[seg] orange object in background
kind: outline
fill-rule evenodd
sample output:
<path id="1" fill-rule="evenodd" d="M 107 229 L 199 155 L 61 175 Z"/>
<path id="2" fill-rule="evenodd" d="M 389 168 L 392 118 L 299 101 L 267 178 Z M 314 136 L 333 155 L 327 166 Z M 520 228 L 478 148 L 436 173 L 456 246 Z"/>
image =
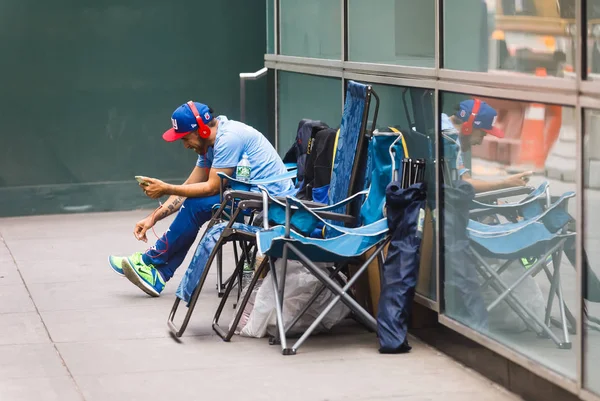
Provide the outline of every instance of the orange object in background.
<path id="1" fill-rule="evenodd" d="M 532 164 L 536 167 L 543 168 L 552 147 L 558 138 L 562 123 L 562 107 L 555 105 L 546 105 L 533 103 L 529 107 L 526 112 L 521 135 L 521 146 L 519 162 L 525 164 Z M 547 76 L 547 72 L 545 68 L 536 68 L 536 76 Z"/>
<path id="2" fill-rule="evenodd" d="M 543 104 L 533 103 L 532 102 L 525 113 L 521 136 L 521 147 L 519 157 L 519 163 L 524 164 L 531 164 L 537 167 L 543 167 L 545 163 L 545 139 L 544 139 L 546 107 Z"/>
<path id="3" fill-rule="evenodd" d="M 545 147 L 544 151 L 546 160 L 554 144 L 557 140 L 559 136 L 562 125 L 562 106 L 556 105 L 547 105 L 546 107 L 545 130 L 544 134 L 545 142 Z"/>
<path id="4" fill-rule="evenodd" d="M 520 164 L 534 166 L 538 168 L 543 168 L 546 160 L 553 146 L 560 134 L 562 123 L 562 106 L 554 105 L 536 104 L 493 98 L 481 98 L 496 110 L 498 114 L 496 125 L 505 132 L 505 138 L 501 139 L 486 136 L 481 146 L 472 147 L 473 157 L 479 157 L 483 159 L 516 166 Z M 548 74 L 545 68 L 538 68 L 535 75 L 543 77 Z"/>

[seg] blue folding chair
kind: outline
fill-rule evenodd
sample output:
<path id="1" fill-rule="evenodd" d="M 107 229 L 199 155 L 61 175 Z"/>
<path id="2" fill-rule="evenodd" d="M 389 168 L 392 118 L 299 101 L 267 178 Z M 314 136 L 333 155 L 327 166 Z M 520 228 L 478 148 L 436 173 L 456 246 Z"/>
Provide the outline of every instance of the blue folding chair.
<path id="1" fill-rule="evenodd" d="M 231 189 L 223 191 L 223 200 L 216 213 L 228 212 L 228 218 L 217 222 L 208 228 L 180 285 L 175 301 L 168 318 L 168 325 L 171 331 L 176 337 L 180 337 L 187 327 L 213 260 L 217 259 L 217 274 L 220 280 L 222 261 L 220 256 L 222 247 L 229 242 L 239 243 L 241 250 L 240 258 L 235 252 L 235 269 L 225 286 L 221 301 L 213 321 L 213 328 L 224 340 L 229 341 L 257 280 L 251 282 L 245 298 L 237 305 L 238 311 L 233 329 L 226 331 L 219 326 L 219 318 L 237 278 L 241 277 L 244 261 L 254 266 L 256 258 L 255 245 L 255 234 L 257 227 L 238 218 L 248 211 L 256 214 L 263 209 L 263 198 L 260 192 L 252 192 L 259 187 L 282 177 L 274 177 L 268 180 L 245 183 L 219 172 L 220 177 L 229 182 Z M 372 95 L 376 100 L 374 118 L 371 129 L 375 126 L 380 101 L 370 86 L 349 80 L 347 90 L 345 104 L 336 148 L 329 192 L 329 202 L 333 203 L 343 199 L 363 189 L 369 128 L 368 119 Z M 284 203 L 278 214 L 275 206 L 271 208 L 271 213 L 263 212 L 263 223 L 283 221 L 286 216 Z M 180 327 L 176 325 L 175 318 L 179 304 L 182 300 L 187 303 L 187 312 Z M 343 221 L 353 224 L 356 220 L 356 216 L 349 213 L 343 216 Z M 255 278 L 261 275 L 267 264 L 267 260 L 255 270 Z M 312 207 L 319 207 L 327 205 L 311 202 L 305 202 Z M 296 172 L 290 171 L 282 176 L 288 180 Z M 272 197 L 274 202 L 285 202 L 285 198 Z M 206 252 L 210 248 L 203 240 L 211 241 L 212 251 Z M 237 280 L 239 296 L 240 292 L 239 280 Z"/>
<path id="2" fill-rule="evenodd" d="M 278 335 L 284 355 L 293 355 L 338 301 L 344 302 L 365 325 L 373 331 L 377 329 L 377 321 L 348 294 L 349 290 L 376 257 L 379 264 L 383 263 L 383 251 L 390 239 L 387 220 L 384 214 L 385 206 L 385 189 L 392 179 L 392 171 L 397 171 L 403 157 L 403 153 L 394 151 L 402 135 L 394 133 L 374 133 L 369 144 L 369 155 L 370 189 L 359 193 L 336 204 L 326 207 L 311 209 L 293 197 L 286 197 L 286 215 L 285 224 L 262 230 L 257 233 L 258 252 L 269 257 L 270 269 L 275 297 Z M 287 347 L 286 333 L 306 310 L 310 304 L 321 292 L 317 292 L 301 312 L 287 327 L 284 326 L 283 313 L 284 285 L 288 260 L 299 260 L 307 270 L 322 282 L 323 286 L 337 295 L 291 348 Z M 319 215 L 323 212 L 331 212 L 342 208 L 363 196 L 367 195 L 359 211 L 359 224 L 355 227 L 345 227 L 335 224 Z M 346 284 L 342 287 L 332 279 L 343 265 L 351 261 L 355 262 L 373 247 L 375 251 L 362 264 Z M 319 223 L 323 224 L 328 228 L 326 238 L 310 238 L 309 234 L 314 226 Z M 328 275 L 315 262 L 334 262 L 338 267 Z M 283 265 L 279 272 L 275 265 L 275 259 L 282 259 Z M 407 191 L 421 191 L 420 187 L 409 187 Z M 267 204 L 269 196 L 267 192 L 263 190 L 263 196 Z"/>

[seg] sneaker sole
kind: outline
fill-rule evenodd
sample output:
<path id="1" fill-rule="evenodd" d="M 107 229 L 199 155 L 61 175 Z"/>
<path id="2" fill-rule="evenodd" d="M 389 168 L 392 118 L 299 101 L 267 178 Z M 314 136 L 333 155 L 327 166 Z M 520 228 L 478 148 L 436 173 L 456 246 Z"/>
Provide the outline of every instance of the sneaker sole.
<path id="1" fill-rule="evenodd" d="M 126 277 L 135 285 L 147 294 L 153 297 L 159 297 L 160 294 L 153 288 L 138 276 L 138 275 L 131 266 L 127 258 L 124 258 L 122 262 L 122 266 L 124 273 L 125 277 Z"/>
<path id="2" fill-rule="evenodd" d="M 121 273 L 118 271 L 117 270 L 111 261 L 111 259 L 109 255 L 108 259 L 110 267 L 113 272 L 121 277 L 123 277 L 125 276 L 124 273 Z M 121 269 L 122 271 L 122 266 Z"/>

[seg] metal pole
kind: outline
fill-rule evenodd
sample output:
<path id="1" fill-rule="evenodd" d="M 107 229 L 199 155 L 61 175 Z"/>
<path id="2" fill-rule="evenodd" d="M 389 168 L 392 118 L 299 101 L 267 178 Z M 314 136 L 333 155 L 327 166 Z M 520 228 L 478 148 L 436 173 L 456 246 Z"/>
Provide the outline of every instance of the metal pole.
<path id="1" fill-rule="evenodd" d="M 246 104 L 245 99 L 245 78 L 240 77 L 240 122 L 245 122 L 246 120 L 246 112 L 245 108 Z"/>

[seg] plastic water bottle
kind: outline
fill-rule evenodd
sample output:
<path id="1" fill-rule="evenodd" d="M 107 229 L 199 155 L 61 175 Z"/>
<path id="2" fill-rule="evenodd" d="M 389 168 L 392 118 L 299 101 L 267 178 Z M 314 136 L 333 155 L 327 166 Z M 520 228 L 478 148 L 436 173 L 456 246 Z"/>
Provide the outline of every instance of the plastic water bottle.
<path id="1" fill-rule="evenodd" d="M 252 267 L 249 262 L 245 259 L 242 275 L 242 288 L 247 288 L 251 281 L 253 276 L 254 271 Z"/>
<path id="2" fill-rule="evenodd" d="M 248 159 L 248 155 L 244 152 L 242 159 L 237 166 L 236 171 L 236 178 L 240 181 L 245 182 L 249 182 L 250 180 L 251 172 L 251 168 L 250 163 Z"/>

